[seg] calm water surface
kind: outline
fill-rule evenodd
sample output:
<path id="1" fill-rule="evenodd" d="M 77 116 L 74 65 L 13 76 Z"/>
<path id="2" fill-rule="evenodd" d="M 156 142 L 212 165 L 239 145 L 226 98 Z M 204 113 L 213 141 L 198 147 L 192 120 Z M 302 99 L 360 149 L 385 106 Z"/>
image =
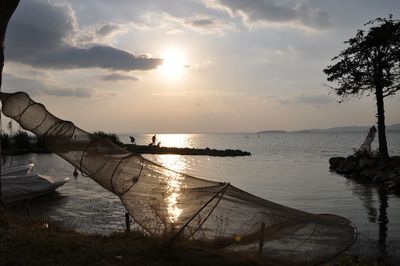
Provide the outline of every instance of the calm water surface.
<path id="1" fill-rule="evenodd" d="M 400 262 L 400 197 L 392 195 L 385 195 L 373 186 L 359 184 L 329 171 L 328 159 L 333 156 L 345 156 L 353 153 L 353 147 L 358 147 L 364 140 L 365 134 L 350 133 L 346 134 L 278 133 L 274 134 L 173 134 L 157 134 L 157 142 L 160 141 L 162 146 L 232 149 L 241 149 L 251 152 L 253 156 L 230 158 L 199 156 L 157 155 L 146 155 L 145 157 L 169 168 L 202 178 L 228 182 L 240 188 L 276 203 L 314 213 L 330 213 L 340 215 L 349 219 L 357 226 L 359 233 L 358 239 L 349 252 L 354 254 L 380 256 L 384 255 L 396 264 Z M 117 197 L 102 188 L 90 179 L 82 176 L 72 177 L 73 167 L 55 155 L 46 154 L 42 155 L 28 155 L 14 158 L 14 161 L 32 159 L 39 174 L 67 176 L 72 179 L 50 197 L 42 198 L 30 204 L 30 211 L 39 214 L 44 214 L 68 227 L 84 232 L 105 234 L 124 229 L 124 208 Z M 400 155 L 400 133 L 388 133 L 389 150 L 392 155 Z M 151 135 L 141 134 L 133 134 L 138 144 L 147 144 L 151 142 Z M 123 142 L 129 143 L 128 135 L 119 136 Z"/>

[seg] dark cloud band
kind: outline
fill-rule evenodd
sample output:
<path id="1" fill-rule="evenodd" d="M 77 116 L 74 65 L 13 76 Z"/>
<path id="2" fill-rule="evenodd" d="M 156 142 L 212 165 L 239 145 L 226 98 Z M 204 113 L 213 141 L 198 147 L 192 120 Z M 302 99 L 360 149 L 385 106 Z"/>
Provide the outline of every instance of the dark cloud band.
<path id="1" fill-rule="evenodd" d="M 162 59 L 152 58 L 145 56 L 139 56 L 126 51 L 109 46 L 96 44 L 89 47 L 80 47 L 75 44 L 73 40 L 77 33 L 77 25 L 73 10 L 68 4 L 61 5 L 38 1 L 22 1 L 9 26 L 6 42 L 6 55 L 8 60 L 38 67 L 61 69 L 86 68 L 100 68 L 129 71 L 134 70 L 148 70 L 153 69 L 162 63 Z M 116 29 L 112 27 L 100 28 L 101 33 L 106 34 Z"/>

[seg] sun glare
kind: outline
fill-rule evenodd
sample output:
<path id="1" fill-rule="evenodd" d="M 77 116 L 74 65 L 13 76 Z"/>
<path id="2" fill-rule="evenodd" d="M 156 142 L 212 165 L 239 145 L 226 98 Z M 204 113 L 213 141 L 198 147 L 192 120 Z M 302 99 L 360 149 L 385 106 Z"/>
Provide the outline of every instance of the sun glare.
<path id="1" fill-rule="evenodd" d="M 163 54 L 162 52 L 163 63 L 159 68 L 162 74 L 167 78 L 171 80 L 178 80 L 182 78 L 185 71 L 186 65 L 187 64 L 185 55 L 184 51 L 176 49 L 169 49 L 171 50 L 166 50 Z"/>

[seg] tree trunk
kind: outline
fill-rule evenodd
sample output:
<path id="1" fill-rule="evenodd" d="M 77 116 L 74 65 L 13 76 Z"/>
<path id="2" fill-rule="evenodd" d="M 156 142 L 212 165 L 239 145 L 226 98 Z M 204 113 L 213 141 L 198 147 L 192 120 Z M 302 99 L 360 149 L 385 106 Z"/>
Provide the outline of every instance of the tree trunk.
<path id="1" fill-rule="evenodd" d="M 384 99 L 382 89 L 382 87 L 377 85 L 375 94 L 376 94 L 377 111 L 378 125 L 378 130 L 379 148 L 379 152 L 382 157 L 388 160 L 389 156 L 387 145 L 386 135 L 385 130 Z"/>

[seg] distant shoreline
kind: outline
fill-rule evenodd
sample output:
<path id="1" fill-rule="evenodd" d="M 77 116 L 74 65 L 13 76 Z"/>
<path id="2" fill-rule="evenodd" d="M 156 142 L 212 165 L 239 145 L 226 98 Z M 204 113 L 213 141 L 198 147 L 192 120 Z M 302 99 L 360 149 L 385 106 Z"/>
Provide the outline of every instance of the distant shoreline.
<path id="1" fill-rule="evenodd" d="M 287 131 L 281 130 L 269 130 L 267 131 L 263 131 L 257 132 L 257 134 L 261 134 L 276 133 L 288 133 Z"/>
<path id="2" fill-rule="evenodd" d="M 279 130 L 265 130 L 257 132 L 255 133 L 258 134 L 279 133 L 331 133 L 335 134 L 342 133 L 368 133 L 370 127 L 368 126 L 344 126 L 342 127 L 335 127 L 324 129 L 308 129 L 291 131 Z M 400 122 L 399 124 L 395 124 L 388 126 L 386 126 L 386 132 L 400 132 Z"/>

